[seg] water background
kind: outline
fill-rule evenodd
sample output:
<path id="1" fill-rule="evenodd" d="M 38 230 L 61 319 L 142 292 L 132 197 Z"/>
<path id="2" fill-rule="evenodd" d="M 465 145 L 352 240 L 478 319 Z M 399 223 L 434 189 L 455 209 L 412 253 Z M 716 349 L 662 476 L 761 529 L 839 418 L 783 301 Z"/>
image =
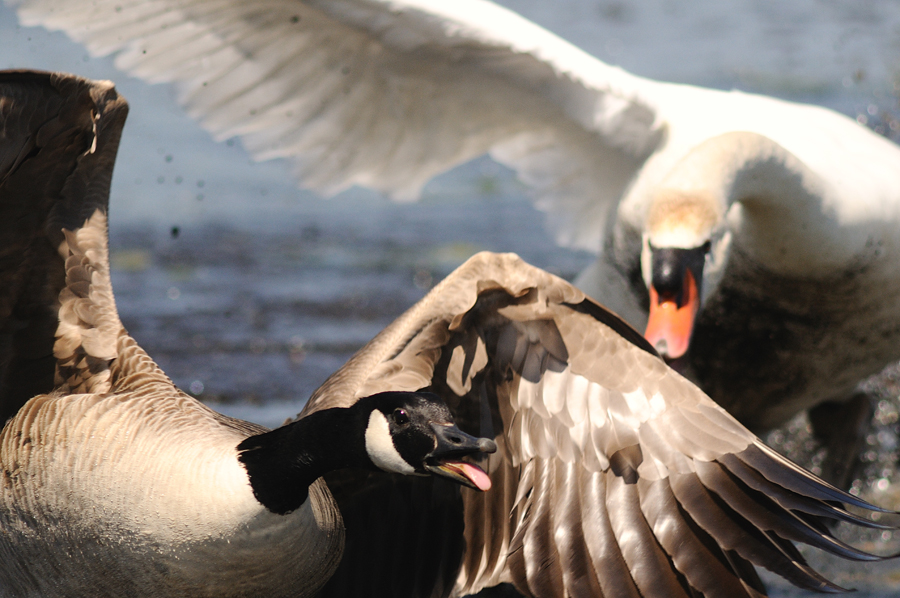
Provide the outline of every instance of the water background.
<path id="1" fill-rule="evenodd" d="M 526 190 L 507 169 L 483 157 L 429 183 L 420 203 L 399 206 L 365 190 L 354 189 L 327 201 L 296 188 L 283 162 L 253 163 L 235 139 L 216 143 L 178 108 L 168 86 L 148 86 L 117 71 L 109 58 L 97 59 L 59 33 L 18 26 L 13 11 L 0 3 L 0 68 L 39 68 L 113 80 L 132 106 L 118 158 L 111 200 L 111 244 L 114 287 L 122 321 L 177 384 L 226 413 L 273 426 L 298 412 L 311 392 L 357 349 L 457 265 L 477 250 L 515 251 L 531 262 L 570 279 L 591 260 L 590 254 L 558 248 L 543 228 L 543 216 L 531 207 Z M 646 77 L 725 89 L 733 88 L 832 107 L 895 139 L 900 139 L 900 3 L 895 0 L 647 0 L 640 2 L 576 0 L 508 0 L 503 3 L 604 60 Z M 885 376 L 874 383 L 882 396 L 861 491 L 882 504 L 900 505 L 895 493 L 897 377 Z M 894 596 L 900 588 L 900 565 L 865 566 L 826 562 L 829 575 L 863 590 L 856 596 Z M 772 438 L 778 447 L 813 465 L 816 449 L 801 418 Z M 773 581 L 775 596 L 806 595 Z M 894 538 L 858 538 L 890 546 Z"/>

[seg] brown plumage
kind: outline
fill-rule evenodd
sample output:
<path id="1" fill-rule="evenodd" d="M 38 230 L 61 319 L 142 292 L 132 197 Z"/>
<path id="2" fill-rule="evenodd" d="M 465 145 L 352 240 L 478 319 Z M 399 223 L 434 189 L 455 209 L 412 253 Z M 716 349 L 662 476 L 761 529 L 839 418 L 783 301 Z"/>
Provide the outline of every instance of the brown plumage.
<path id="1" fill-rule="evenodd" d="M 325 476 L 348 527 L 344 560 L 322 594 L 332 596 L 457 596 L 506 581 L 532 596 L 760 596 L 766 593 L 753 567 L 764 566 L 802 587 L 826 591 L 839 590 L 806 564 L 792 543 L 803 542 L 852 560 L 876 559 L 833 538 L 826 523 L 836 520 L 877 528 L 880 524 L 847 511 L 846 504 L 870 513 L 879 509 L 834 488 L 769 449 L 688 381 L 669 368 L 637 333 L 565 281 L 522 262 L 517 256 L 482 253 L 470 259 L 356 354 L 312 396 L 301 418 L 332 407 L 345 407 L 378 391 L 430 390 L 443 398 L 466 431 L 495 439 L 500 449 L 484 461 L 494 487 L 482 495 L 435 479 L 346 470 Z M 24 594 L 52 575 L 75 576 L 95 593 L 126 590 L 135 595 L 197 593 L 197 588 L 152 586 L 184 567 L 209 576 L 208 592 L 242 594 L 305 592 L 289 578 L 291 549 L 306 548 L 321 535 L 292 537 L 292 523 L 255 505 L 241 470 L 225 458 L 242 439 L 262 428 L 219 415 L 179 392 L 119 324 L 108 278 L 105 213 L 109 180 L 126 105 L 109 84 L 45 74 L 10 73 L 0 76 L 0 126 L 7 136 L 0 145 L 0 207 L 31 225 L 11 232 L 3 274 L 17 283 L 4 289 L 7 364 L 34 358 L 44 367 L 27 385 L 7 368 L 2 407 L 18 413 L 0 436 L 0 456 L 5 474 L 0 490 L 0 579 Z M 264 519 L 272 535 L 256 534 L 232 554 L 233 544 L 219 542 L 248 509 Z M 184 461 L 184 475 L 201 478 L 211 499 L 198 505 L 194 493 L 179 502 L 180 481 L 166 483 L 165 472 Z M 55 186 L 33 189 L 27 203 L 11 190 L 28 186 L 21 173 L 33 166 L 61 179 Z M 313 486 L 327 513 L 326 546 L 342 533 L 321 481 Z M 155 456 L 152 465 L 132 458 L 132 469 L 111 466 L 113 454 L 140 450 Z M 175 542 L 162 556 L 136 539 L 146 530 Z M 18 341 L 14 329 L 57 327 L 56 342 L 49 333 Z M 17 253 L 34 253 L 32 270 L 9 269 Z M 32 564 L 55 550 L 68 551 L 53 569 Z M 26 387 L 44 393 L 55 385 L 56 393 L 21 406 Z M 145 495 L 131 489 L 148 479 L 166 491 Z M 83 470 L 102 477 L 103 491 L 83 482 Z M 329 547 L 325 559 L 308 566 L 327 576 L 331 566 Z M 47 135 L 42 128 L 56 121 L 65 134 Z M 99 512 L 105 528 L 75 523 L 95 522 Z M 63 455 L 48 466 L 41 455 Z M 234 502 L 218 498 L 230 492 L 241 496 Z M 212 565 L 214 559 L 231 558 L 229 566 Z M 113 563 L 117 577 L 96 563 Z M 168 395 L 164 402 L 152 398 L 162 388 Z M 141 533 L 117 535 L 116 526 Z M 54 384 L 48 362 L 58 370 Z"/>
<path id="2" fill-rule="evenodd" d="M 237 444 L 266 428 L 219 415 L 180 391 L 126 332 L 118 318 L 109 277 L 106 213 L 110 180 L 128 105 L 109 82 L 92 82 L 74 76 L 35 72 L 4 72 L 0 74 L 0 201 L 4 211 L 4 260 L 23 263 L 18 269 L 6 268 L 2 292 L 7 311 L 0 320 L 8 333 L 3 410 L 14 415 L 0 433 L 0 596 L 186 596 L 302 595 L 316 590 L 336 566 L 343 540 L 342 520 L 324 483 L 314 483 L 302 508 L 283 516 L 269 512 L 254 499 L 245 471 L 237 459 Z M 52 327 L 56 334 L 23 336 L 16 331 Z M 269 575 L 279 569 L 292 575 Z M 26 402 L 28 392 L 41 393 Z"/>
<path id="3" fill-rule="evenodd" d="M 0 260 L 0 388 L 0 419 L 5 420 L 33 395 L 52 390 L 55 363 L 52 350 L 57 324 L 57 298 L 64 283 L 63 263 L 57 250 L 63 241 L 62 228 L 84 222 L 98 207 L 105 211 L 119 138 L 127 112 L 127 103 L 117 95 L 111 82 L 92 83 L 57 74 L 4 71 L 0 86 L 0 218 L 5 223 Z M 103 119 L 95 119 L 102 110 Z"/>
<path id="4" fill-rule="evenodd" d="M 757 596 L 766 592 L 751 565 L 765 566 L 804 588 L 827 591 L 838 589 L 805 564 L 791 542 L 804 542 L 850 559 L 872 558 L 833 538 L 825 525 L 830 519 L 873 525 L 845 511 L 842 502 L 868 508 L 861 501 L 830 486 L 773 452 L 692 384 L 666 366 L 639 335 L 565 281 L 524 263 L 517 256 L 482 253 L 470 259 L 354 356 L 313 395 L 303 415 L 383 389 L 430 389 L 443 397 L 468 432 L 496 437 L 501 450 L 487 460 L 494 489 L 483 496 L 463 490 L 456 500 L 438 483 L 373 474 L 354 480 L 350 471 L 325 476 L 339 503 L 349 533 L 344 562 L 325 590 L 326 596 L 372 595 L 372 579 L 384 580 L 385 596 L 432 594 L 432 583 L 460 596 L 506 581 L 533 596 Z M 457 560 L 449 567 L 447 551 Z"/>
<path id="5" fill-rule="evenodd" d="M 350 466 L 437 475 L 487 486 L 484 474 L 457 462 L 468 454 L 492 449 L 491 441 L 471 438 L 453 426 L 446 405 L 431 396 L 385 393 L 348 409 L 324 411 L 274 430 L 218 414 L 179 390 L 125 330 L 118 317 L 110 281 L 106 213 L 109 179 L 127 105 L 108 82 L 95 83 L 64 74 L 0 72 L 0 149 L 5 169 L 0 184 L 0 204 L 22 216 L 3 220 L 11 261 L 15 252 L 36 253 L 32 269 L 10 272 L 9 303 L 34 307 L 23 323 L 8 314 L 3 323 L 8 329 L 55 326 L 56 334 L 5 347 L 14 365 L 23 358 L 55 362 L 56 368 L 42 369 L 25 385 L 18 377 L 32 372 L 6 370 L 11 383 L 3 391 L 4 408 L 13 413 L 0 435 L 0 596 L 32 597 L 211 596 L 226 598 L 310 596 L 329 578 L 340 560 L 344 535 L 340 515 L 320 473 Z M 31 177 L 37 198 L 17 193 L 27 186 Z M 43 393 L 24 401 L 24 387 Z"/>

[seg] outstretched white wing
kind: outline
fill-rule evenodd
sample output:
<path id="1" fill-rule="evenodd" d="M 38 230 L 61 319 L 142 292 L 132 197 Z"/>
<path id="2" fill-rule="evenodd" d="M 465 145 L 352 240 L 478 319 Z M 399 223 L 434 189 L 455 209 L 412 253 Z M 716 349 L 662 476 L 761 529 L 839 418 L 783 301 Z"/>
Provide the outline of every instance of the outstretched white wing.
<path id="1" fill-rule="evenodd" d="M 145 79 L 176 83 L 182 104 L 220 139 L 238 134 L 256 158 L 288 157 L 301 184 L 329 194 L 356 184 L 381 190 L 399 199 L 414 199 L 426 181 L 436 174 L 486 152 L 518 171 L 521 178 L 535 187 L 540 207 L 550 210 L 562 242 L 598 251 L 606 216 L 644 160 L 660 143 L 664 132 L 651 98 L 658 85 L 607 65 L 516 14 L 484 0 L 318 1 L 270 0 L 247 2 L 236 0 L 8 0 L 17 7 L 23 23 L 63 30 L 98 56 L 118 51 L 117 66 Z"/>

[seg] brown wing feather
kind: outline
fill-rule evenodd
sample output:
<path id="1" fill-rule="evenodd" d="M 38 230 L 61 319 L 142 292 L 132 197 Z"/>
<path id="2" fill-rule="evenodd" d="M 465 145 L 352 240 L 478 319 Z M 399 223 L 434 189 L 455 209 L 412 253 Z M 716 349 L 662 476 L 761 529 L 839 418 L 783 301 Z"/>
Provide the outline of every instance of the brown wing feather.
<path id="1" fill-rule="evenodd" d="M 73 393 L 91 393 L 144 391 L 158 384 L 173 392 L 175 386 L 156 364 L 128 334 L 118 317 L 110 278 L 107 239 L 107 221 L 105 213 L 99 209 L 75 231 L 65 230 L 65 241 L 60 247 L 60 253 L 65 255 L 66 283 L 59 296 L 59 323 L 53 350 L 57 361 L 56 388 L 58 392 Z"/>
<path id="2" fill-rule="evenodd" d="M 120 135 L 127 112 L 127 103 L 117 95 L 111 83 L 30 71 L 2 71 L 0 75 L 0 239 L 0 323 L 0 422 L 13 414 L 32 396 L 50 391 L 54 385 L 54 337 L 57 327 L 57 297 L 65 282 L 64 260 L 58 251 L 64 240 L 63 229 L 76 230 L 98 209 L 106 211 L 109 186 Z"/>
<path id="3" fill-rule="evenodd" d="M 847 503 L 866 511 L 873 507 L 830 486 L 763 446 L 754 436 L 633 337 L 617 318 L 567 283 L 510 255 L 479 254 L 457 270 L 365 347 L 315 393 L 305 412 L 351 403 L 364 394 L 381 390 L 432 390 L 446 399 L 460 425 L 472 433 L 496 437 L 500 450 L 483 464 L 493 479 L 493 490 L 483 494 L 442 485 L 418 486 L 417 494 L 396 502 L 405 481 L 383 474 L 377 486 L 334 485 L 333 489 L 349 528 L 408 511 L 421 523 L 410 537 L 386 528 L 371 529 L 365 551 L 348 546 L 342 567 L 322 595 L 345 595 L 347 577 L 374 581 L 385 571 L 441 571 L 440 580 L 411 594 L 394 585 L 382 595 L 463 595 L 509 580 L 523 593 L 534 596 L 760 596 L 766 593 L 752 565 L 767 567 L 803 588 L 840 590 L 807 565 L 791 542 L 805 542 L 850 559 L 874 558 L 833 538 L 824 523 L 835 519 L 878 528 L 870 519 L 847 512 Z M 435 550 L 430 544 L 459 546 L 465 551 Z M 369 585 L 357 595 L 379 595 L 376 586 Z M 442 519 L 442 536 L 434 536 L 434 519 Z M 461 520 L 448 514 L 461 505 Z"/>

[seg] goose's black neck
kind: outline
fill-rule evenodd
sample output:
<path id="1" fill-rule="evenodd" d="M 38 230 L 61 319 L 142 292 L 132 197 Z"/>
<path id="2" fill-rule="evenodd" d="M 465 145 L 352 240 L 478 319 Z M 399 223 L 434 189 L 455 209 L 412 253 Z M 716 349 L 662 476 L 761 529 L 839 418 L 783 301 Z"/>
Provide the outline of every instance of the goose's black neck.
<path id="1" fill-rule="evenodd" d="M 268 432 L 247 438 L 238 447 L 240 460 L 246 468 L 255 497 L 270 511 L 280 514 L 286 514 L 300 507 L 307 499 L 309 486 L 317 479 L 329 471 L 349 467 L 372 467 L 365 448 L 365 430 L 367 422 L 355 408 L 333 408 L 311 414 L 295 422 Z"/>

